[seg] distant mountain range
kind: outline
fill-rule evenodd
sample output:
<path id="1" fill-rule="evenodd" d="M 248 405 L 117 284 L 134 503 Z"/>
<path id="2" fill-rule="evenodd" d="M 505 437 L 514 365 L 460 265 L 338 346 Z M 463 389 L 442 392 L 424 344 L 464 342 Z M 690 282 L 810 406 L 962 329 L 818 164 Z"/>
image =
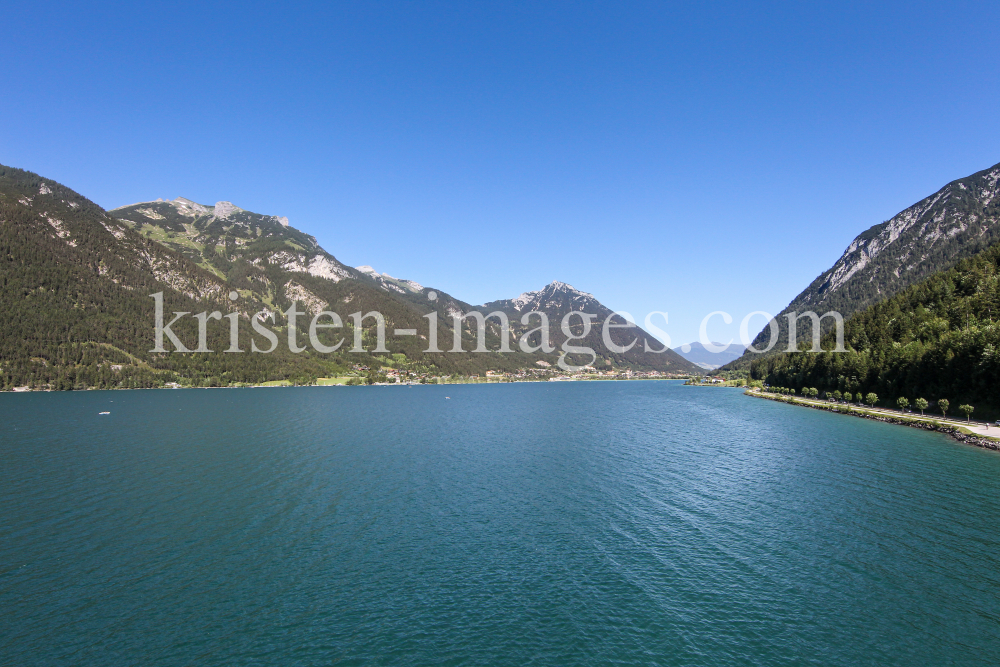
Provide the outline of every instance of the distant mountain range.
<path id="1" fill-rule="evenodd" d="M 785 313 L 814 311 L 821 315 L 831 310 L 840 312 L 844 317 L 897 294 L 909 286 L 933 274 L 954 267 L 960 260 L 973 256 L 1000 241 L 1000 164 L 952 182 L 883 223 L 875 225 L 856 237 L 833 266 L 822 273 L 776 317 L 780 333 L 771 355 L 787 349 L 788 329 Z M 769 328 L 765 327 L 751 344 L 758 349 L 766 348 L 770 335 Z M 726 368 L 745 368 L 757 355 L 749 352 Z M 798 330 L 802 341 L 809 337 L 807 321 L 803 320 Z M 823 331 L 829 331 L 833 324 L 829 318 L 823 322 Z"/>
<path id="2" fill-rule="evenodd" d="M 742 344 L 734 343 L 727 345 L 714 342 L 710 344 L 714 347 L 723 349 L 717 353 L 709 350 L 701 343 L 696 341 L 673 348 L 679 355 L 703 369 L 708 370 L 714 370 L 740 357 L 747 350 Z"/>
<path id="3" fill-rule="evenodd" d="M 0 324 L 0 389 L 23 385 L 56 388 L 160 386 L 168 382 L 209 386 L 280 380 L 306 382 L 360 366 L 376 369 L 391 366 L 428 374 L 469 374 L 555 367 L 567 337 L 559 328 L 563 314 L 584 308 L 602 318 L 612 312 L 593 297 L 557 281 L 538 291 L 481 306 L 470 305 L 440 290 L 377 272 L 371 266 L 349 267 L 318 245 L 314 237 L 292 227 L 287 218 L 250 212 L 224 200 L 211 206 L 183 198 L 143 202 L 106 211 L 65 186 L 30 172 L 0 165 L 0 299 L 8 309 Z M 153 354 L 153 300 L 149 295 L 163 291 L 164 312 L 236 311 L 244 323 L 238 334 L 241 349 L 250 348 L 250 318 L 282 340 L 289 334 L 284 324 L 267 321 L 268 314 L 286 310 L 294 301 L 310 316 L 328 308 L 346 319 L 341 333 L 349 342 L 354 335 L 347 313 L 377 311 L 384 315 L 389 338 L 397 331 L 413 332 L 389 341 L 390 353 L 317 353 L 311 350 L 295 355 L 280 347 L 270 354 Z M 452 316 L 497 310 L 510 316 L 513 352 L 502 354 L 427 353 L 429 313 L 437 312 L 439 348 L 449 350 L 453 342 Z M 620 354 L 603 349 L 599 321 L 587 339 L 575 343 L 595 349 L 594 367 L 691 373 L 699 369 L 669 349 L 657 355 L 644 348 L 661 348 L 642 328 L 613 330 L 613 341 L 624 344 L 635 338 L 639 343 Z M 521 323 L 520 316 L 535 307 L 548 315 L 552 351 L 521 352 L 516 337 L 538 325 Z M 226 321 L 206 326 L 206 345 L 217 352 L 231 346 Z M 174 324 L 173 331 L 193 350 L 200 334 L 193 316 Z M 471 319 L 466 319 L 460 334 L 464 350 L 477 348 L 477 335 Z M 501 328 L 492 318 L 486 326 L 486 347 L 498 350 Z M 374 320 L 368 319 L 361 332 L 367 350 L 374 349 Z M 572 354 L 566 358 L 574 365 L 590 362 L 589 355 Z"/>

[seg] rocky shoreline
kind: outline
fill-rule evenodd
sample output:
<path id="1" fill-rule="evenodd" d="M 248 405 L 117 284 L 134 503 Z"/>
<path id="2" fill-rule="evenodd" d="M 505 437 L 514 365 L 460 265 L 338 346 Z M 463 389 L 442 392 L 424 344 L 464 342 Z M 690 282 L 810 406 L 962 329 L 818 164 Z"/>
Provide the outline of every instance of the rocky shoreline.
<path id="1" fill-rule="evenodd" d="M 963 443 L 995 451 L 1000 451 L 1000 441 L 962 433 L 956 428 L 949 425 L 938 424 L 931 422 L 915 420 L 911 420 L 864 412 L 851 407 L 838 404 L 824 405 L 815 405 L 780 396 L 748 391 L 744 394 L 790 404 L 833 412 L 877 421 L 944 433 Z"/>

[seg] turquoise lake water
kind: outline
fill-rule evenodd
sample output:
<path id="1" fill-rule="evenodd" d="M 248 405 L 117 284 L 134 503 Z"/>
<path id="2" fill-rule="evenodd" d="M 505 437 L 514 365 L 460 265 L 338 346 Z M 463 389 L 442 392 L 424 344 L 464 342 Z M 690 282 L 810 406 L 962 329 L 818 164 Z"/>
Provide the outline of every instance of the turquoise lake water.
<path id="1" fill-rule="evenodd" d="M 414 387 L 299 388 L 0 394 L 0 665 L 1000 665 L 1000 455 L 957 443 L 941 435 L 745 397 L 739 390 L 685 387 L 673 382 L 596 382 Z"/>

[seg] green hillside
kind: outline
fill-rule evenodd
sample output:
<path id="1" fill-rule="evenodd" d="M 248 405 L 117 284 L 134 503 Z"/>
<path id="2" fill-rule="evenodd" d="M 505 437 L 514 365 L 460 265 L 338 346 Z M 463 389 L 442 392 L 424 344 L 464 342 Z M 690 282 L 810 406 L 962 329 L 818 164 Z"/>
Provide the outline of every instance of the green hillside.
<path id="1" fill-rule="evenodd" d="M 498 359 L 447 359 L 435 361 L 441 354 L 425 355 L 419 338 L 399 342 L 399 350 L 409 359 L 432 363 L 456 373 L 465 370 L 472 373 L 533 367 L 539 359 L 554 366 L 559 358 L 558 350 L 567 338 L 561 329 L 562 318 L 568 311 L 584 309 L 599 316 L 588 337 L 575 345 L 590 346 L 598 355 L 593 364 L 600 369 L 654 370 L 678 373 L 700 373 L 700 369 L 671 350 L 653 353 L 645 351 L 645 340 L 653 350 L 663 347 L 638 327 L 635 331 L 612 330 L 612 340 L 625 346 L 637 337 L 641 342 L 626 352 L 608 351 L 603 344 L 600 323 L 613 312 L 591 296 L 557 281 L 531 295 L 541 295 L 530 308 L 518 307 L 517 299 L 496 301 L 480 306 L 471 305 L 438 290 L 378 273 L 368 267 L 352 268 L 342 263 L 318 245 L 315 238 L 288 226 L 287 219 L 248 212 L 224 201 L 211 206 L 180 198 L 170 201 L 145 202 L 115 209 L 109 212 L 148 237 L 167 245 L 242 290 L 248 290 L 261 300 L 285 310 L 291 303 L 290 293 L 300 300 L 312 300 L 334 304 L 349 303 L 352 309 L 376 310 L 402 318 L 401 303 L 421 316 L 419 322 L 411 317 L 405 327 L 418 329 L 423 336 L 427 325 L 422 315 L 436 309 L 442 325 L 451 323 L 453 314 L 499 310 L 509 316 L 513 353 L 506 353 Z M 533 321 L 525 326 L 520 318 L 533 308 L 545 312 L 549 319 L 549 340 L 558 352 L 554 354 L 521 355 L 513 341 L 538 325 Z M 500 348 L 500 326 L 493 318 L 487 322 L 487 347 L 492 350 Z M 441 349 L 450 349 L 453 331 L 444 329 L 439 334 Z M 462 334 L 472 343 L 464 349 L 475 348 L 473 323 L 467 321 Z M 585 355 L 569 355 L 569 364 L 584 365 L 592 360 Z M 574 324 L 573 333 L 582 333 L 582 324 Z M 431 291 L 438 295 L 434 302 L 427 300 Z M 532 343 L 537 345 L 541 336 L 537 333 Z M 367 288 L 360 297 L 359 287 Z"/>
<path id="2" fill-rule="evenodd" d="M 946 397 L 953 409 L 963 402 L 976 406 L 976 417 L 1000 416 L 1000 243 L 910 287 L 892 297 L 856 313 L 845 322 L 845 353 L 786 353 L 754 360 L 750 365 L 751 376 L 773 385 L 792 388 L 815 387 L 821 391 L 875 392 L 885 405 L 894 405 L 897 397 L 924 398 L 932 402 Z M 832 332 L 823 341 L 824 350 L 832 349 L 835 342 Z"/>
<path id="3" fill-rule="evenodd" d="M 469 375 L 543 368 L 537 362 L 555 365 L 560 354 L 513 352 L 506 354 L 425 354 L 429 326 L 425 314 L 438 312 L 440 348 L 451 349 L 451 313 L 467 313 L 477 309 L 440 291 L 432 302 L 429 288 L 348 268 L 317 245 L 314 238 L 289 226 L 285 219 L 246 212 L 225 202 L 210 208 L 184 200 L 138 204 L 109 213 L 67 187 L 28 171 L 0 166 L 0 301 L 6 312 L 0 324 L 0 390 L 20 387 L 62 389 L 98 387 L 219 386 L 273 382 L 311 383 L 319 378 L 361 373 L 378 379 L 390 368 L 420 375 Z M 230 346 L 228 320 L 206 324 L 206 344 L 213 353 L 154 353 L 154 294 L 163 292 L 165 313 L 238 312 L 238 349 L 250 350 L 252 338 L 264 350 L 269 346 L 250 326 L 252 320 L 283 342 L 271 354 L 224 353 Z M 384 314 L 388 352 L 380 354 L 348 352 L 354 336 L 349 313 L 375 311 Z M 337 334 L 349 341 L 336 353 L 320 354 L 305 344 L 311 315 L 325 309 L 340 313 L 345 325 Z M 288 351 L 286 322 L 260 323 L 266 314 L 285 310 L 295 301 L 304 313 L 295 341 L 308 349 L 296 355 Z M 658 358 L 647 361 L 639 354 L 621 356 L 617 368 L 692 370 Z M 190 314 L 172 327 L 189 350 L 198 347 L 198 324 Z M 365 349 L 375 349 L 375 321 L 364 321 Z M 462 336 L 464 350 L 475 349 L 475 331 L 467 325 Z M 487 348 L 499 348 L 498 326 L 488 326 Z M 395 329 L 416 329 L 417 336 L 393 337 Z M 323 344 L 332 344 L 331 332 L 323 332 Z"/>
<path id="4" fill-rule="evenodd" d="M 821 314 L 830 310 L 839 312 L 845 317 L 898 293 L 907 287 L 937 272 L 950 268 L 962 259 L 973 256 L 1000 241 L 1000 164 L 954 181 L 885 222 L 875 225 L 856 237 L 836 263 L 820 275 L 775 318 L 779 327 L 778 342 L 768 354 L 775 354 L 787 349 L 788 327 L 785 313 L 813 311 Z M 744 368 L 759 355 L 749 352 L 726 366 L 726 370 Z M 770 334 L 766 326 L 753 342 L 753 347 L 760 349 L 767 347 Z M 832 325 L 828 318 L 823 324 L 826 330 Z"/>
<path id="5" fill-rule="evenodd" d="M 520 324 L 524 315 L 533 311 L 545 312 L 549 318 L 549 336 L 554 346 L 560 346 L 568 338 L 561 330 L 562 317 L 571 312 L 582 312 L 597 315 L 594 326 L 586 337 L 572 344 L 591 347 L 598 356 L 593 363 L 598 370 L 625 367 L 647 368 L 676 373 L 703 374 L 703 370 L 671 349 L 664 349 L 662 344 L 640 328 L 609 328 L 611 341 L 620 349 L 614 350 L 604 346 L 602 324 L 613 312 L 590 295 L 557 280 L 540 290 L 522 294 L 517 299 L 503 300 L 487 303 L 480 308 L 483 312 L 498 311 L 506 313 L 512 324 L 512 330 L 517 337 L 538 325 L 533 317 L 527 326 Z M 573 316 L 571 331 L 576 335 L 581 335 L 584 326 Z M 625 326 L 625 320 L 619 316 L 613 316 L 612 323 Z M 574 355 L 575 363 L 589 363 L 589 359 Z M 535 334 L 531 339 L 534 345 L 540 343 L 540 334 Z"/>

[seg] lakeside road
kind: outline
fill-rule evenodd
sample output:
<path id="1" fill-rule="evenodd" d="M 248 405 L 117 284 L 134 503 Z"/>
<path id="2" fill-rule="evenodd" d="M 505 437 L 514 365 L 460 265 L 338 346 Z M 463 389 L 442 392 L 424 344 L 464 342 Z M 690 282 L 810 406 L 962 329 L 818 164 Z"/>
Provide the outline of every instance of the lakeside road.
<path id="1" fill-rule="evenodd" d="M 805 398 L 797 396 L 790 396 L 796 403 L 821 407 L 828 407 L 832 405 L 845 405 L 872 413 L 897 418 L 903 418 L 914 421 L 935 422 L 964 429 L 976 435 L 993 438 L 1000 438 L 1000 426 L 991 426 L 987 423 L 979 422 L 966 422 L 950 418 L 906 412 L 884 408 L 872 407 L 862 404 L 838 402 L 833 403 L 823 400 Z M 783 394 L 776 394 L 769 392 L 756 391 L 752 392 L 762 396 L 764 395 L 785 398 Z"/>

